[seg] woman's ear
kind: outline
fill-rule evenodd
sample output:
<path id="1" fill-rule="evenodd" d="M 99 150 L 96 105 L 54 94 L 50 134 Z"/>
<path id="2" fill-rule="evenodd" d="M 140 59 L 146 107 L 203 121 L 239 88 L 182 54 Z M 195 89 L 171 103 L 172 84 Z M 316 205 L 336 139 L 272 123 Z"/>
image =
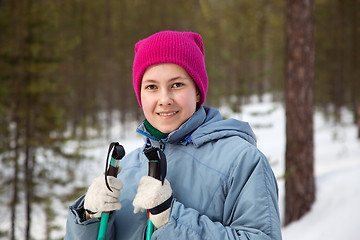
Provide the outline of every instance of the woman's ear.
<path id="1" fill-rule="evenodd" d="M 201 99 L 201 95 L 199 90 L 197 88 L 196 91 L 196 102 L 199 103 Z"/>

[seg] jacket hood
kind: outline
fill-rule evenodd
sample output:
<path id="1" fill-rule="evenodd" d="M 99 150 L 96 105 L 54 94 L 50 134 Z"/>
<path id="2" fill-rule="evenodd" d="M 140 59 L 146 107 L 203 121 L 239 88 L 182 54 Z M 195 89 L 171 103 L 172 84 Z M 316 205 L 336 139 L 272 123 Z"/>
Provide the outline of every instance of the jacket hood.
<path id="1" fill-rule="evenodd" d="M 249 124 L 245 122 L 234 119 L 223 120 L 223 119 L 219 111 L 211 107 L 203 106 L 196 111 L 190 119 L 189 119 L 176 130 L 170 133 L 166 139 L 162 139 L 163 142 L 183 144 L 193 143 L 197 147 L 199 147 L 207 142 L 233 136 L 239 136 L 256 147 L 256 137 Z M 142 122 L 137 131 L 149 138 L 154 139 L 148 132 Z"/>
<path id="2" fill-rule="evenodd" d="M 235 119 L 229 119 L 223 120 L 221 115 L 218 110 L 210 107 L 204 107 L 204 109 L 206 116 L 204 123 L 195 130 L 191 136 L 192 141 L 195 146 L 200 146 L 205 143 L 211 141 L 216 140 L 227 137 L 238 136 L 242 138 L 251 144 L 256 146 L 256 139 L 255 135 L 250 126 L 247 122 L 240 121 Z"/>

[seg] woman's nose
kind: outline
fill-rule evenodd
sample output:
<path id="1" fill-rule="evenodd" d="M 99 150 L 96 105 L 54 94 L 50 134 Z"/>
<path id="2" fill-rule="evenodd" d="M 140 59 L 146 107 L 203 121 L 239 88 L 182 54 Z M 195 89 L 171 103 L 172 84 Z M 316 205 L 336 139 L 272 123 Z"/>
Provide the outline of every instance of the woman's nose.
<path id="1" fill-rule="evenodd" d="M 159 104 L 162 105 L 171 105 L 173 103 L 173 99 L 171 91 L 170 91 L 167 89 L 162 89 L 162 91 L 160 93 L 159 100 Z"/>

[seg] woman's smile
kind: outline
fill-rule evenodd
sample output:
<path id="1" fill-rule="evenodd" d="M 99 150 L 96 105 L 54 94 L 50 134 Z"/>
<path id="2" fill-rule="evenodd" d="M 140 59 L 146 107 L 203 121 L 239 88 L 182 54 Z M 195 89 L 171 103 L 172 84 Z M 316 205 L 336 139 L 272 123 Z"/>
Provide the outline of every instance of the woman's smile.
<path id="1" fill-rule="evenodd" d="M 172 112 L 161 112 L 157 113 L 158 115 L 168 117 L 168 116 L 172 116 L 178 113 L 178 111 L 174 111 Z"/>

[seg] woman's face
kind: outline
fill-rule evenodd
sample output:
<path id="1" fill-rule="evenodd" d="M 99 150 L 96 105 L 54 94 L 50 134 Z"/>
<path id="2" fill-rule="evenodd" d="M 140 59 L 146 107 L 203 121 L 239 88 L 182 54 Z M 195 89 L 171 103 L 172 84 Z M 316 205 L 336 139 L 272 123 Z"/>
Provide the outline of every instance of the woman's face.
<path id="1" fill-rule="evenodd" d="M 143 76 L 141 86 L 141 101 L 144 114 L 149 123 L 158 130 L 164 133 L 169 133 L 179 128 L 181 124 L 182 124 L 191 117 L 196 110 L 197 102 L 200 102 L 200 95 L 193 80 L 183 68 L 175 64 L 166 64 L 153 65 L 146 70 Z"/>

